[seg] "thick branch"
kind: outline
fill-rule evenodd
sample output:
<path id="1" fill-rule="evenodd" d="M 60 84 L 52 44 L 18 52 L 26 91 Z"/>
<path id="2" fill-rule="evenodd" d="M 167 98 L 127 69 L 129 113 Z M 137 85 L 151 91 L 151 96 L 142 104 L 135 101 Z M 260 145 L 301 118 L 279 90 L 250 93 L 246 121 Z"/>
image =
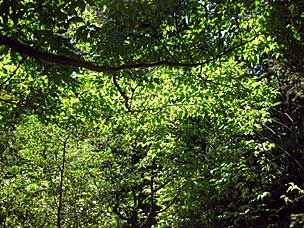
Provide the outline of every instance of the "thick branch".
<path id="1" fill-rule="evenodd" d="M 83 60 L 78 60 L 67 57 L 61 55 L 57 55 L 50 53 L 40 51 L 30 46 L 25 45 L 18 41 L 9 37 L 0 34 L 0 45 L 4 45 L 19 53 L 26 55 L 39 60 L 65 65 L 66 65 L 88 69 L 97 72 L 111 73 L 124 70 L 140 68 L 147 68 L 159 66 L 183 67 L 188 68 L 200 66 L 213 61 L 222 57 L 227 54 L 231 53 L 234 50 L 254 40 L 258 36 L 256 36 L 249 40 L 241 43 L 233 47 L 226 50 L 221 53 L 202 62 L 194 63 L 185 63 L 166 61 L 167 60 L 162 61 L 147 63 L 133 63 L 125 64 L 118 66 L 110 67 L 112 66 L 100 66 L 96 64 Z"/>

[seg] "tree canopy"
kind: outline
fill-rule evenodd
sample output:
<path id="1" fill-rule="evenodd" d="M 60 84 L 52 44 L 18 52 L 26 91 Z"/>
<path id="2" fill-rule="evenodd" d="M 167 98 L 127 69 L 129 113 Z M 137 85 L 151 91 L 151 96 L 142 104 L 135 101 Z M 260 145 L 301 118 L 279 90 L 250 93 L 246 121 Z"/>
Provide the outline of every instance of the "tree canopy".
<path id="1" fill-rule="evenodd" d="M 298 227 L 304 222 L 303 199 L 304 146 L 303 141 L 303 93 L 304 7 L 301 1 L 231 0 L 165 0 L 56 0 L 0 0 L 0 168 L 0 222 L 3 227 L 129 227 L 136 228 L 171 227 Z"/>

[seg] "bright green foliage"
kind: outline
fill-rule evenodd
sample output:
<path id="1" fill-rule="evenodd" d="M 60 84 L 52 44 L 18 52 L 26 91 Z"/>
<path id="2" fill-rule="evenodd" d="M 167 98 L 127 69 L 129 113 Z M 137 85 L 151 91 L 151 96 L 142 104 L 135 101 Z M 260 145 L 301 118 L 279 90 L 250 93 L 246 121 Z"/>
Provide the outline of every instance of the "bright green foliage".
<path id="1" fill-rule="evenodd" d="M 230 185 L 238 181 L 238 176 L 232 175 L 250 167 L 243 162 L 244 150 L 252 149 L 260 157 L 259 147 L 252 141 L 245 141 L 243 137 L 252 135 L 254 130 L 267 121 L 270 102 L 275 94 L 266 82 L 246 73 L 244 66 L 230 62 L 226 66 L 213 64 L 205 66 L 200 72 L 192 71 L 187 72 L 172 70 L 147 72 L 143 71 L 135 72 L 139 77 L 127 77 L 123 74 L 119 74 L 119 81 L 127 93 L 133 93 L 131 109 L 135 112 L 125 114 L 124 101 L 112 85 L 110 79 L 101 80 L 98 75 L 87 73 L 74 75 L 80 83 L 74 91 L 58 89 L 56 113 L 52 112 L 40 118 L 33 116 L 26 117 L 12 133 L 11 143 L 5 147 L 4 159 L 4 169 L 2 197 L 5 209 L 2 213 L 7 225 L 28 224 L 32 226 L 51 226 L 56 224 L 64 142 L 68 136 L 64 178 L 63 204 L 61 225 L 68 227 L 92 226 L 98 224 L 104 227 L 119 227 L 123 224 L 139 224 L 153 223 L 158 215 L 160 226 L 177 226 L 196 210 L 200 212 L 202 203 L 226 195 Z M 144 220 L 149 214 L 152 197 L 155 213 L 150 220 Z M 13 221 L 6 213 L 19 215 Z M 16 164 L 6 156 L 21 160 Z M 24 212 L 22 205 L 29 205 Z M 24 216 L 32 219 L 23 221 Z M 209 216 L 208 211 L 201 216 Z M 248 173 L 247 179 L 253 174 Z M 201 203 L 197 204 L 198 196 Z M 153 181 L 150 175 L 155 175 Z M 163 209 L 163 213 L 158 212 Z"/>
<path id="2" fill-rule="evenodd" d="M 267 77 L 266 61 L 281 57 L 280 46 L 267 31 L 273 6 L 267 1 L 110 1 L 106 0 L 42 1 L 21 0 L 15 1 L 1 0 L 0 30 L 2 34 L 43 53 L 65 56 L 84 63 L 90 62 L 99 66 L 118 66 L 126 64 L 129 68 L 109 74 L 63 65 L 61 61 L 45 62 L 37 56 L 29 57 L 27 52 L 17 53 L 2 41 L 0 69 L 0 154 L 1 160 L 0 223 L 5 227 L 209 227 L 237 227 L 241 224 L 250 224 L 256 220 L 273 195 L 269 188 L 282 174 L 270 160 L 274 142 L 257 137 L 271 121 L 271 112 L 277 104 L 273 102 L 279 94 L 271 77 Z M 134 67 L 133 63 L 140 63 L 142 67 Z M 151 63 L 156 63 L 154 67 L 144 67 Z"/>

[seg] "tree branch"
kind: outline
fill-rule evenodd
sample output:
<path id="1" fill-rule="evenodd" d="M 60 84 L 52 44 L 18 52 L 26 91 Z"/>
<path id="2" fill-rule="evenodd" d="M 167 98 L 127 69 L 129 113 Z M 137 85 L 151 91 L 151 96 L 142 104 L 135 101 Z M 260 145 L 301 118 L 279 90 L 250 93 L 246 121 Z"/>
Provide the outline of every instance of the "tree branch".
<path id="1" fill-rule="evenodd" d="M 62 162 L 62 166 L 60 170 L 60 178 L 59 195 L 59 204 L 57 210 L 57 227 L 60 228 L 61 228 L 61 219 L 63 203 L 63 183 L 65 167 L 66 157 L 67 142 L 70 136 L 69 134 L 64 141 L 63 144 L 63 149 Z"/>
<path id="2" fill-rule="evenodd" d="M 219 54 L 204 61 L 195 63 L 186 63 L 167 61 L 165 60 L 156 62 L 146 63 L 133 63 L 125 64 L 118 66 L 101 66 L 94 63 L 79 59 L 73 59 L 65 56 L 52 54 L 53 53 L 43 52 L 38 50 L 30 46 L 24 44 L 12 38 L 0 34 L 0 45 L 4 45 L 12 49 L 12 50 L 31 57 L 38 60 L 59 64 L 82 68 L 90 70 L 97 72 L 111 73 L 126 70 L 141 68 L 147 68 L 161 66 L 179 67 L 188 68 L 200 66 L 206 64 L 222 57 L 227 54 L 244 45 L 251 42 L 256 39 L 260 34 L 247 41 L 241 43 L 220 53 Z"/>
<path id="3" fill-rule="evenodd" d="M 119 218 L 123 220 L 128 221 L 129 219 L 120 213 L 119 209 L 119 205 L 120 201 L 119 203 L 119 198 L 118 194 L 115 194 L 115 197 L 116 201 L 113 207 L 113 211 Z"/>
<path id="4" fill-rule="evenodd" d="M 114 73 L 112 74 L 113 82 L 120 95 L 124 98 L 125 102 L 125 106 L 127 110 L 127 112 L 132 112 L 129 101 L 130 101 L 130 99 L 126 93 L 127 92 L 123 91 L 119 84 L 118 85 L 117 77 L 116 73 Z"/>
<path id="5" fill-rule="evenodd" d="M 20 62 L 18 64 L 14 71 L 9 75 L 7 79 L 5 79 L 2 83 L 1 81 L 0 88 L 1 90 L 5 84 L 6 83 L 13 78 L 19 69 L 20 67 L 24 62 L 26 58 L 22 58 Z"/>

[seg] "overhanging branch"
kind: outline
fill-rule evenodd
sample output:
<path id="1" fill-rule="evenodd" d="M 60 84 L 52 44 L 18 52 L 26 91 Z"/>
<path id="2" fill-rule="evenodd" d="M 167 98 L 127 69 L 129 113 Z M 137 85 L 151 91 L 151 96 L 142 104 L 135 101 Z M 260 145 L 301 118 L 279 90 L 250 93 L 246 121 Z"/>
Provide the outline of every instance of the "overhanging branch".
<path id="1" fill-rule="evenodd" d="M 188 68 L 200 66 L 206 64 L 222 57 L 225 55 L 230 53 L 236 49 L 254 40 L 258 35 L 247 41 L 241 43 L 222 52 L 217 55 L 210 58 L 202 62 L 194 63 L 186 63 L 167 61 L 166 60 L 162 61 L 147 63 L 133 63 L 125 64 L 118 66 L 102 66 L 83 60 L 78 60 L 74 59 L 64 56 L 40 51 L 30 46 L 24 44 L 12 38 L 0 34 L 0 45 L 4 45 L 12 49 L 12 50 L 31 57 L 35 59 L 53 63 L 70 66 L 83 68 L 97 72 L 111 73 L 130 69 L 147 68 L 160 66 L 181 67 Z"/>

